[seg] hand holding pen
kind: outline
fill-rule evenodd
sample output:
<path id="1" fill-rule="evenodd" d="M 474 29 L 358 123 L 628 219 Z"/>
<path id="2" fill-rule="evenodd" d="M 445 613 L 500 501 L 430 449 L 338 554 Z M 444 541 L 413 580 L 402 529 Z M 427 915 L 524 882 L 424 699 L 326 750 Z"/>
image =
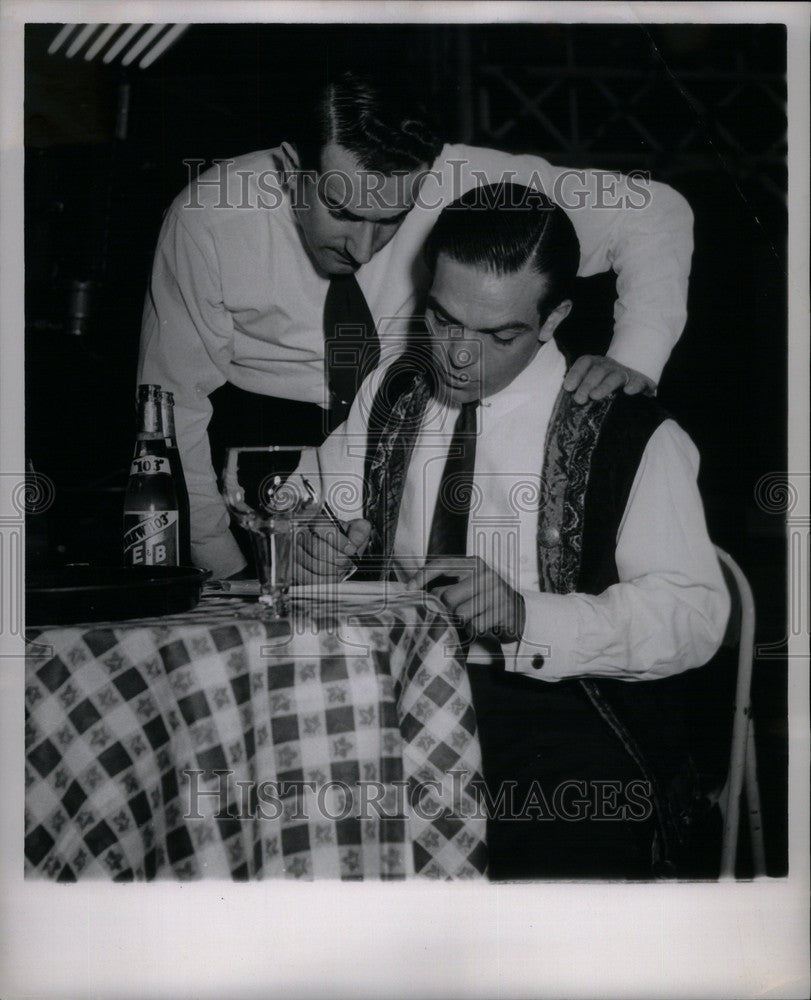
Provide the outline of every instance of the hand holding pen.
<path id="1" fill-rule="evenodd" d="M 358 569 L 359 556 L 368 542 L 371 531 L 369 522 L 361 518 L 346 522 L 341 521 L 326 500 L 321 507 L 325 519 L 310 522 L 308 532 L 300 532 L 296 555 L 296 575 L 298 583 L 303 583 L 346 580 Z M 309 481 L 303 477 L 304 485 L 314 500 L 316 495 Z"/>

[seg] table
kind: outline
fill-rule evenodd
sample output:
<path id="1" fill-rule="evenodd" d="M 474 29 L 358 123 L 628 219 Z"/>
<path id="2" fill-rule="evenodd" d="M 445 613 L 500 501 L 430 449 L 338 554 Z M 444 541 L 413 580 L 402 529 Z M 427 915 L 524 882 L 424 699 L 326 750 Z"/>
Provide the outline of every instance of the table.
<path id="1" fill-rule="evenodd" d="M 29 630 L 27 638 L 40 649 L 26 664 L 26 875 L 68 881 L 89 877 L 128 880 L 217 878 L 400 879 L 410 877 L 481 878 L 486 868 L 485 821 L 475 791 L 481 779 L 481 755 L 467 674 L 458 654 L 458 637 L 436 599 L 410 594 L 376 607 L 301 602 L 288 624 L 262 621 L 255 601 L 207 595 L 192 612 L 153 620 Z"/>

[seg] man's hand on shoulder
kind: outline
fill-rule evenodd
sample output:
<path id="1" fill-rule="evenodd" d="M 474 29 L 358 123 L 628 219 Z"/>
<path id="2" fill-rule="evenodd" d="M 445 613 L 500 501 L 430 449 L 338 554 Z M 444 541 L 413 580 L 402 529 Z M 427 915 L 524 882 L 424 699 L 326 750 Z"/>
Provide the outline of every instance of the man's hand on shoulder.
<path id="1" fill-rule="evenodd" d="M 445 557 L 432 560 L 409 581 L 408 590 L 427 589 L 437 596 L 459 622 L 470 637 L 490 635 L 503 642 L 519 641 L 523 632 L 526 614 L 524 598 L 479 557 Z"/>
<path id="2" fill-rule="evenodd" d="M 620 389 L 629 395 L 641 393 L 653 395 L 656 389 L 655 383 L 645 375 L 608 357 L 593 355 L 582 355 L 572 366 L 567 374 L 563 384 L 564 389 L 574 393 L 575 403 L 584 404 L 588 399 L 599 400 Z"/>

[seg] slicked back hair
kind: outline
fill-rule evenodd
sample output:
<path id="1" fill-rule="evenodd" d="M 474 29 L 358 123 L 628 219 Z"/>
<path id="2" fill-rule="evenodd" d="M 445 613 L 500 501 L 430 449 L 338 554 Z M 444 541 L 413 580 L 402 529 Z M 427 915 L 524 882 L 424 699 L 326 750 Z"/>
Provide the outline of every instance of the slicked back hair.
<path id="1" fill-rule="evenodd" d="M 301 171 L 318 171 L 321 167 L 320 159 L 323 148 L 331 141 L 339 144 L 354 154 L 362 168 L 387 174 L 397 171 L 413 171 L 424 163 L 430 167 L 443 145 L 427 112 L 417 104 L 403 98 L 404 88 L 350 72 L 345 72 L 321 88 L 307 104 L 308 109 L 300 118 L 294 143 L 298 152 Z"/>
<path id="2" fill-rule="evenodd" d="M 488 270 L 500 275 L 516 273 L 528 265 L 545 279 L 538 305 L 541 322 L 565 299 L 571 297 L 580 259 L 580 246 L 574 228 L 565 211 L 539 191 L 516 184 L 504 183 L 473 188 L 444 209 L 426 241 L 423 256 L 432 275 L 440 254 L 445 254 L 454 261 Z"/>

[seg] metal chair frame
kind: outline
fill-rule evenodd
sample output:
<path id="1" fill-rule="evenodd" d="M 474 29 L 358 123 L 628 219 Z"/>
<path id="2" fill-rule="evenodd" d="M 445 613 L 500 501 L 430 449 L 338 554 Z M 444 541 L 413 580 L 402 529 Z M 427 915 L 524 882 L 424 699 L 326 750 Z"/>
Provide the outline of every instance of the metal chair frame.
<path id="1" fill-rule="evenodd" d="M 755 607 L 752 591 L 747 579 L 740 567 L 728 553 L 716 546 L 716 551 L 728 582 L 733 581 L 740 600 L 740 635 L 738 641 L 738 664 L 729 770 L 726 782 L 720 796 L 720 804 L 724 819 L 720 874 L 720 879 L 730 879 L 735 877 L 740 820 L 741 796 L 746 793 L 749 829 L 752 852 L 753 875 L 757 877 L 765 874 L 765 857 L 757 767 L 754 725 L 751 709 L 751 683 L 754 653 Z"/>

